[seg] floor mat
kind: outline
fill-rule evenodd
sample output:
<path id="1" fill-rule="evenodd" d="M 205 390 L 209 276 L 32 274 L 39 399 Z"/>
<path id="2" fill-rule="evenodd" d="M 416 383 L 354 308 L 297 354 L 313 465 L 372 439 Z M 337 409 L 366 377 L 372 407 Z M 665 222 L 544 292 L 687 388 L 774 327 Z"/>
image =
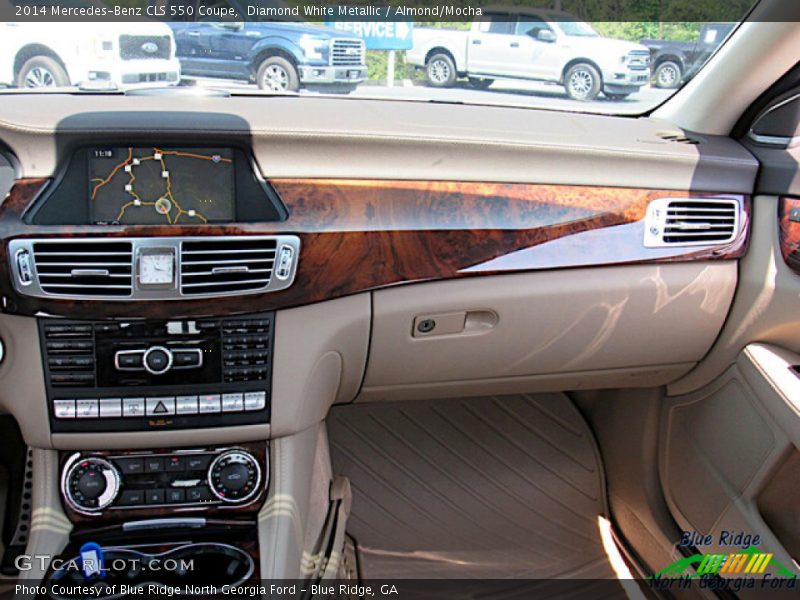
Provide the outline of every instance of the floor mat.
<path id="1" fill-rule="evenodd" d="M 597 515 L 606 515 L 602 470 L 593 437 L 573 403 L 562 393 L 334 407 L 327 422 L 335 473 L 350 477 L 354 499 L 347 532 L 357 540 L 363 578 L 613 578 L 598 532 Z"/>

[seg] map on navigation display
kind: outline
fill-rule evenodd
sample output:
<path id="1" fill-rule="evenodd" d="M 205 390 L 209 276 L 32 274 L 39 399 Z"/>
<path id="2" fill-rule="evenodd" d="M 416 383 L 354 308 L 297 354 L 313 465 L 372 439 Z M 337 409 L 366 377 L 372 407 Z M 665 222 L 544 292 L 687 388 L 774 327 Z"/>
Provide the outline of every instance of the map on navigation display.
<path id="1" fill-rule="evenodd" d="M 234 198 L 234 167 L 232 150 L 223 148 L 205 148 L 116 147 L 91 149 L 88 153 L 89 189 L 92 223 L 144 224 L 197 224 L 232 221 L 235 215 Z"/>

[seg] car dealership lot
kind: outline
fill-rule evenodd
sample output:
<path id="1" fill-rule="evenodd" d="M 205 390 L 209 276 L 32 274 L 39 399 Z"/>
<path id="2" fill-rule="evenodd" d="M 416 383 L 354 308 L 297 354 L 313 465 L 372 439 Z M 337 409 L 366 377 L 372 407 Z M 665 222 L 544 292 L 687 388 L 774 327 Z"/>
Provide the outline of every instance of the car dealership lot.
<path id="1" fill-rule="evenodd" d="M 447 102 L 525 106 L 540 108 L 607 113 L 640 113 L 650 110 L 668 98 L 675 91 L 646 87 L 622 101 L 611 101 L 602 96 L 591 102 L 580 102 L 569 99 L 561 86 L 535 82 L 504 80 L 495 81 L 488 90 L 471 89 L 466 82 L 460 82 L 452 88 L 433 88 L 422 83 L 409 80 L 400 80 L 392 87 L 382 84 L 367 83 L 361 85 L 348 96 L 353 97 L 438 101 Z M 255 85 L 228 80 L 207 78 L 197 78 L 186 81 L 200 86 L 219 87 L 237 91 L 259 91 Z M 301 95 L 318 93 L 313 91 L 301 90 Z"/>

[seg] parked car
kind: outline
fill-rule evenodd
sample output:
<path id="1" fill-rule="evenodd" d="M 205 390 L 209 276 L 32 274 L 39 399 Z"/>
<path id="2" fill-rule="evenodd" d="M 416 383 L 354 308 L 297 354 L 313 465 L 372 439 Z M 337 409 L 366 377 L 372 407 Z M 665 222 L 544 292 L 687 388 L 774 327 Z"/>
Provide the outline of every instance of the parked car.
<path id="1" fill-rule="evenodd" d="M 330 28 L 295 22 L 243 22 L 222 21 L 218 22 L 171 22 L 177 45 L 177 53 L 184 75 L 199 77 L 216 77 L 254 82 L 262 89 L 276 92 L 293 91 L 303 88 L 340 92 L 350 92 L 366 79 L 365 46 L 361 39 L 348 36 Z"/>
<path id="2" fill-rule="evenodd" d="M 620 100 L 637 91 L 649 82 L 649 49 L 636 43 L 602 37 L 588 24 L 561 12 L 511 8 L 506 10 L 485 13 L 481 19 L 473 22 L 469 31 L 459 31 L 428 28 L 414 29 L 413 47 L 407 54 L 407 63 L 425 69 L 429 85 L 436 87 L 451 87 L 459 77 L 467 77 L 472 86 L 481 89 L 489 87 L 495 78 L 505 78 L 547 81 L 563 85 L 570 98 L 583 101 L 594 100 L 602 91 L 609 99 Z"/>
<path id="3" fill-rule="evenodd" d="M 650 49 L 653 68 L 654 86 L 661 88 L 674 89 L 693 76 L 722 43 L 735 27 L 735 23 L 710 23 L 703 25 L 697 39 L 689 42 L 654 39 L 647 39 L 641 40 L 642 44 Z"/>
<path id="4" fill-rule="evenodd" d="M 87 21 L 66 24 L 53 22 L 7 22 L 0 24 L 0 85 L 28 88 L 92 85 L 125 88 L 153 85 L 176 85 L 180 78 L 180 63 L 175 57 L 175 44 L 171 29 L 165 23 L 151 22 L 103 23 L 102 27 Z M 69 29 L 70 37 L 63 36 L 65 28 Z"/>

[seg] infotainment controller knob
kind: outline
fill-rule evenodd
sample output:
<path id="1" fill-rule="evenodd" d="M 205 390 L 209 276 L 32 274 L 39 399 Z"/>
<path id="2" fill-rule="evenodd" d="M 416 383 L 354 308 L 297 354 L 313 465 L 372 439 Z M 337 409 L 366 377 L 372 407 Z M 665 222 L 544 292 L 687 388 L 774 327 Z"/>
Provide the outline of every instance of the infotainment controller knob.
<path id="1" fill-rule="evenodd" d="M 243 450 L 232 449 L 224 452 L 217 456 L 211 464 L 208 471 L 208 484 L 213 494 L 222 501 L 229 503 L 241 503 L 251 499 L 258 493 L 261 482 L 261 469 L 255 457 L 251 454 Z"/>
<path id="2" fill-rule="evenodd" d="M 120 477 L 116 468 L 108 461 L 102 458 L 90 457 L 77 460 L 69 466 L 62 480 L 62 490 L 67 501 L 75 510 L 83 513 L 100 511 L 111 504 L 116 497 L 120 487 Z"/>
<path id="3" fill-rule="evenodd" d="M 167 372 L 172 366 L 173 360 L 173 356 L 170 350 L 162 346 L 152 346 L 143 354 L 143 363 L 145 370 L 154 375 L 159 375 Z"/>

